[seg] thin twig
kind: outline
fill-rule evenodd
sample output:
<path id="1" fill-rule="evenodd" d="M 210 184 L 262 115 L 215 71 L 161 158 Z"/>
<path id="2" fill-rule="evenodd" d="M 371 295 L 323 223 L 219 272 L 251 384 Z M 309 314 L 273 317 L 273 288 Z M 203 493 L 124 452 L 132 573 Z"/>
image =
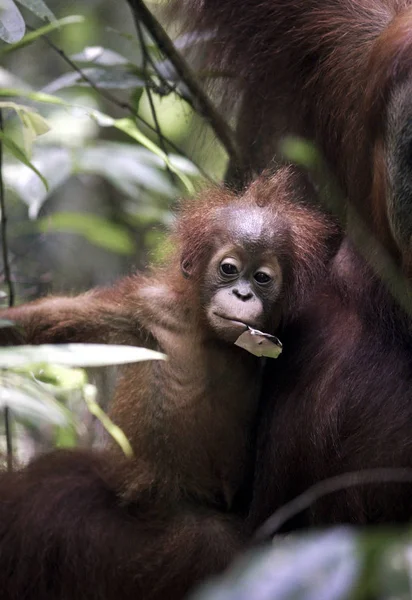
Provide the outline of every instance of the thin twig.
<path id="1" fill-rule="evenodd" d="M 255 538 L 262 541 L 271 537 L 286 523 L 292 518 L 307 509 L 322 497 L 351 487 L 372 484 L 403 483 L 412 483 L 412 468 L 375 468 L 366 470 L 345 473 L 319 482 L 313 485 L 300 495 L 278 509 L 272 516 L 268 518 L 255 534 Z"/>
<path id="2" fill-rule="evenodd" d="M 139 28 L 137 26 L 137 30 L 139 35 L 140 46 L 143 42 L 144 54 L 144 60 L 153 70 L 153 72 L 160 82 L 161 86 L 163 86 L 166 92 L 159 86 L 155 86 L 152 81 L 152 83 L 157 94 L 162 95 L 172 93 L 176 94 L 179 98 L 187 103 L 192 106 L 190 99 L 182 96 L 179 92 L 177 88 L 178 82 L 172 84 L 164 77 L 155 61 L 147 49 L 147 45 L 140 38 Z"/>
<path id="3" fill-rule="evenodd" d="M 156 131 L 158 136 L 160 145 L 162 150 L 167 157 L 168 154 L 167 149 L 164 142 L 157 114 L 154 104 L 152 93 L 150 86 L 150 82 L 146 78 L 146 84 L 145 88 L 152 116 L 155 126 Z M 143 61 L 142 67 L 144 72 L 146 72 L 149 56 L 145 42 L 142 28 L 139 21 L 136 25 L 139 41 L 142 53 Z M 176 180 L 174 175 L 167 165 L 167 171 L 171 180 L 172 184 L 176 184 Z"/>
<path id="4" fill-rule="evenodd" d="M 6 405 L 4 409 L 4 418 L 6 441 L 6 445 L 7 467 L 7 471 L 10 472 L 13 470 L 13 445 L 11 425 L 11 419 L 10 408 Z"/>
<path id="5" fill-rule="evenodd" d="M 14 288 L 11 274 L 7 238 L 7 216 L 5 204 L 5 200 L 3 176 L 3 145 L 0 139 L 0 205 L 1 217 L 2 251 L 4 275 L 5 280 L 8 290 L 8 303 L 10 307 L 14 305 Z M 4 409 L 4 419 L 6 439 L 7 465 L 7 470 L 12 472 L 13 464 L 13 450 L 11 424 L 11 416 L 9 407 L 6 405 Z M 0 131 L 3 132 L 3 118 L 2 111 L 0 108 Z"/>
<path id="6" fill-rule="evenodd" d="M 173 65 L 178 76 L 188 89 L 194 100 L 195 105 L 198 111 L 208 122 L 227 152 L 231 161 L 235 161 L 240 169 L 242 166 L 242 155 L 235 141 L 235 137 L 230 127 L 222 117 L 212 103 L 207 95 L 199 85 L 194 74 L 177 50 L 159 22 L 155 19 L 142 0 L 127 0 L 130 7 L 137 27 L 140 22 L 144 24 L 145 28 L 156 43 L 159 49 L 170 61 Z"/>
<path id="7" fill-rule="evenodd" d="M 7 216 L 5 204 L 4 185 L 2 170 L 3 172 L 3 145 L 0 140 L 0 208 L 1 214 L 2 256 L 3 260 L 4 276 L 8 291 L 8 303 L 10 307 L 14 305 L 14 288 L 11 275 L 7 237 Z M 2 111 L 0 108 L 0 131 L 3 132 L 3 118 Z"/>
<path id="8" fill-rule="evenodd" d="M 124 110 L 128 111 L 133 117 L 145 125 L 149 129 L 155 133 L 158 134 L 157 130 L 140 115 L 130 103 L 119 99 L 114 95 L 98 86 L 93 80 L 89 78 L 75 62 L 59 47 L 51 41 L 47 35 L 41 35 L 42 39 L 76 72 L 77 72 L 84 82 L 85 82 L 98 94 L 109 102 Z M 172 141 L 161 132 L 160 133 L 161 138 L 170 146 L 170 148 L 180 155 L 187 157 L 187 154 Z M 213 178 L 200 166 L 191 159 L 190 160 L 206 180 L 213 182 Z M 32 31 L 35 29 L 27 25 L 27 29 Z"/>

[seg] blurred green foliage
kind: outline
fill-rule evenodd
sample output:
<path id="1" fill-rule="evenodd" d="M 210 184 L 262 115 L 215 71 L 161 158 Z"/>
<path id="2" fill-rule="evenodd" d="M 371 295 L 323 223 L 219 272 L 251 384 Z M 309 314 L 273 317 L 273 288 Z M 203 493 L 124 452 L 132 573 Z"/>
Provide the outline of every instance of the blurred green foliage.
<path id="1" fill-rule="evenodd" d="M 275 537 L 273 544 L 250 552 L 235 563 L 227 574 L 208 583 L 198 592 L 191 596 L 191 600 L 278 600 L 407 600 L 411 598 L 412 553 L 411 532 L 385 528 L 378 528 L 362 532 L 346 527 L 340 527 L 321 532 Z"/>
<path id="2" fill-rule="evenodd" d="M 42 271 L 49 279 L 48 289 L 77 289 L 112 280 L 132 266 L 146 264 L 148 252 L 155 252 L 162 235 L 153 236 L 154 229 L 160 232 L 171 222 L 171 208 L 178 195 L 191 193 L 206 182 L 195 165 L 199 164 L 212 180 L 219 180 L 224 169 L 225 158 L 207 127 L 184 100 L 173 70 L 146 35 L 144 51 L 140 46 L 127 2 L 114 3 L 110 0 L 94 0 L 87 3 L 44 2 L 40 0 L 9 1 L 9 21 L 1 14 L 0 51 L 3 67 L 0 71 L 0 105 L 4 122 L 2 138 L 6 154 L 3 167 L 9 224 L 9 248 L 18 298 L 24 300 L 43 293 L 32 279 L 25 285 L 27 277 L 26 253 L 39 249 L 39 259 L 34 281 Z M 92 246 L 92 259 L 79 266 L 71 249 L 87 249 Z M 84 213 L 94 217 L 93 236 L 83 217 Z M 68 248 L 71 256 L 61 250 L 54 254 L 55 246 Z"/>
<path id="3" fill-rule="evenodd" d="M 182 96 L 187 96 L 166 57 L 162 56 L 151 39 L 144 33 L 142 46 L 126 1 L 98 0 L 67 3 L 62 0 L 5 0 L 0 7 L 0 94 L 2 161 L 7 239 L 6 249 L 16 301 L 20 303 L 51 291 L 76 291 L 111 282 L 119 276 L 147 263 L 149 254 L 155 260 L 164 250 L 164 230 L 171 225 L 173 207 L 177 196 L 191 194 L 209 179 L 220 179 L 225 163 L 224 152 L 218 149 L 212 134 Z M 94 416 L 105 422 L 90 394 L 91 387 L 83 371 L 53 366 L 44 361 L 53 359 L 53 351 L 46 359 L 39 348 L 28 349 L 31 360 L 25 368 L 12 366 L 13 351 L 0 351 L 0 407 L 8 407 L 13 431 L 15 456 L 26 461 L 38 448 L 29 444 L 39 440 L 40 448 L 93 443 L 93 434 L 83 431 L 85 401 Z M 0 303 L 6 306 L 10 291 L 3 264 L 0 277 Z M 119 348 L 103 360 L 102 364 L 117 362 L 123 351 Z M 70 348 L 79 365 L 88 365 L 80 349 Z M 3 422 L 3 450 L 6 438 Z M 110 434 L 118 435 L 112 427 Z"/>

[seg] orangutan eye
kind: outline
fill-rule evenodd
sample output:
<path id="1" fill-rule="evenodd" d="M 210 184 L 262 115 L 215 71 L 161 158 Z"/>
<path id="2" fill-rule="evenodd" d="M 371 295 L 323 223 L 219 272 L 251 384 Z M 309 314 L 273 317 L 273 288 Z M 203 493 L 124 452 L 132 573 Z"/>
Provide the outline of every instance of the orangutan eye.
<path id="1" fill-rule="evenodd" d="M 234 276 L 239 274 L 239 270 L 237 266 L 233 261 L 226 259 L 220 264 L 220 270 L 223 275 L 228 276 Z"/>
<path id="2" fill-rule="evenodd" d="M 269 283 L 271 280 L 272 279 L 270 275 L 265 272 L 261 271 L 259 271 L 254 274 L 254 278 L 256 282 L 263 285 Z"/>

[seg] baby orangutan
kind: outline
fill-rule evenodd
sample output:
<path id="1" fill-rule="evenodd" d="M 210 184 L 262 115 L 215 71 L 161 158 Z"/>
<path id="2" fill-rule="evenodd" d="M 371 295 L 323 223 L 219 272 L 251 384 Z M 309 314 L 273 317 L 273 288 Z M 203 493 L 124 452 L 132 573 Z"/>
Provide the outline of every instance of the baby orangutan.
<path id="1" fill-rule="evenodd" d="M 307 188 L 293 169 L 284 167 L 272 176 L 262 176 L 240 198 L 227 191 L 213 190 L 182 206 L 174 238 L 176 254 L 163 266 L 146 275 L 135 274 L 106 289 L 95 289 L 76 297 L 51 297 L 2 312 L 1 316 L 21 325 L 22 343 L 81 342 L 132 344 L 161 351 L 168 355 L 168 361 L 139 363 L 124 367 L 113 402 L 112 417 L 130 439 L 135 458 L 126 460 L 115 448 L 104 452 L 58 451 L 40 458 L 21 471 L 0 476 L 0 587 L 4 600 L 81 598 L 91 600 L 179 599 L 198 581 L 225 568 L 248 535 L 243 520 L 247 511 L 254 458 L 254 437 L 261 379 L 261 359 L 234 343 L 250 328 L 274 335 L 281 322 L 298 313 L 313 282 L 324 272 L 335 227 L 325 217 L 300 202 Z"/>

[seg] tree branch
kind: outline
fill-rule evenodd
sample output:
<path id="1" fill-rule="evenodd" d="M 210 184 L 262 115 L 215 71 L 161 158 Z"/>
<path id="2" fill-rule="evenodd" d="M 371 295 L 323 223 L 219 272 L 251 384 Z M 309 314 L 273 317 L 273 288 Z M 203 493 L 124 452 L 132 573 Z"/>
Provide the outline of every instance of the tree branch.
<path id="1" fill-rule="evenodd" d="M 5 204 L 4 185 L 2 172 L 3 164 L 3 145 L 0 140 L 0 201 L 1 223 L 1 235 L 2 241 L 1 241 L 3 264 L 5 282 L 8 289 L 8 303 L 10 307 L 14 305 L 14 288 L 11 275 L 7 237 L 7 216 Z M 0 131 L 3 132 L 3 116 L 0 108 Z"/>
<path id="2" fill-rule="evenodd" d="M 308 509 L 318 500 L 325 496 L 354 487 L 360 486 L 398 483 L 405 484 L 410 484 L 412 481 L 412 468 L 384 468 L 374 468 L 340 474 L 318 482 L 314 484 L 301 494 L 285 504 L 278 509 L 259 527 L 254 536 L 256 540 L 260 542 L 265 541 L 273 537 L 285 523 L 295 516 Z"/>
<path id="3" fill-rule="evenodd" d="M 7 238 L 7 216 L 5 202 L 3 175 L 3 145 L 0 140 L 0 201 L 1 223 L 1 231 L 2 239 L 1 243 L 2 249 L 3 265 L 5 281 L 8 289 L 8 303 L 10 307 L 14 305 L 14 288 L 11 276 Z M 4 409 L 4 419 L 6 439 L 7 471 L 12 471 L 13 465 L 13 451 L 11 425 L 11 418 L 9 406 L 6 405 Z M 3 132 L 3 116 L 0 108 L 0 131 Z"/>
<path id="4" fill-rule="evenodd" d="M 147 79 L 145 88 L 154 124 L 159 140 L 160 146 L 166 156 L 168 155 L 167 149 L 163 139 L 161 129 L 156 110 L 153 99 L 152 92 L 150 85 L 150 79 Z M 136 23 L 139 41 L 142 53 L 143 61 L 142 67 L 144 72 L 146 73 L 147 66 L 150 60 L 150 55 L 146 46 L 143 33 L 143 29 L 140 22 Z M 175 176 L 168 166 L 166 166 L 168 174 L 173 185 L 177 182 Z"/>
<path id="5" fill-rule="evenodd" d="M 143 23 L 148 32 L 156 43 L 159 49 L 170 61 L 173 65 L 177 74 L 181 80 L 187 87 L 193 98 L 195 107 L 199 113 L 206 119 L 214 131 L 216 135 L 228 153 L 230 161 L 237 164 L 240 169 L 242 166 L 242 156 L 236 143 L 234 134 L 231 129 L 214 106 L 207 95 L 199 85 L 195 75 L 175 47 L 163 28 L 153 16 L 142 0 L 127 0 L 132 12 L 135 23 L 137 28 L 139 23 Z"/>

